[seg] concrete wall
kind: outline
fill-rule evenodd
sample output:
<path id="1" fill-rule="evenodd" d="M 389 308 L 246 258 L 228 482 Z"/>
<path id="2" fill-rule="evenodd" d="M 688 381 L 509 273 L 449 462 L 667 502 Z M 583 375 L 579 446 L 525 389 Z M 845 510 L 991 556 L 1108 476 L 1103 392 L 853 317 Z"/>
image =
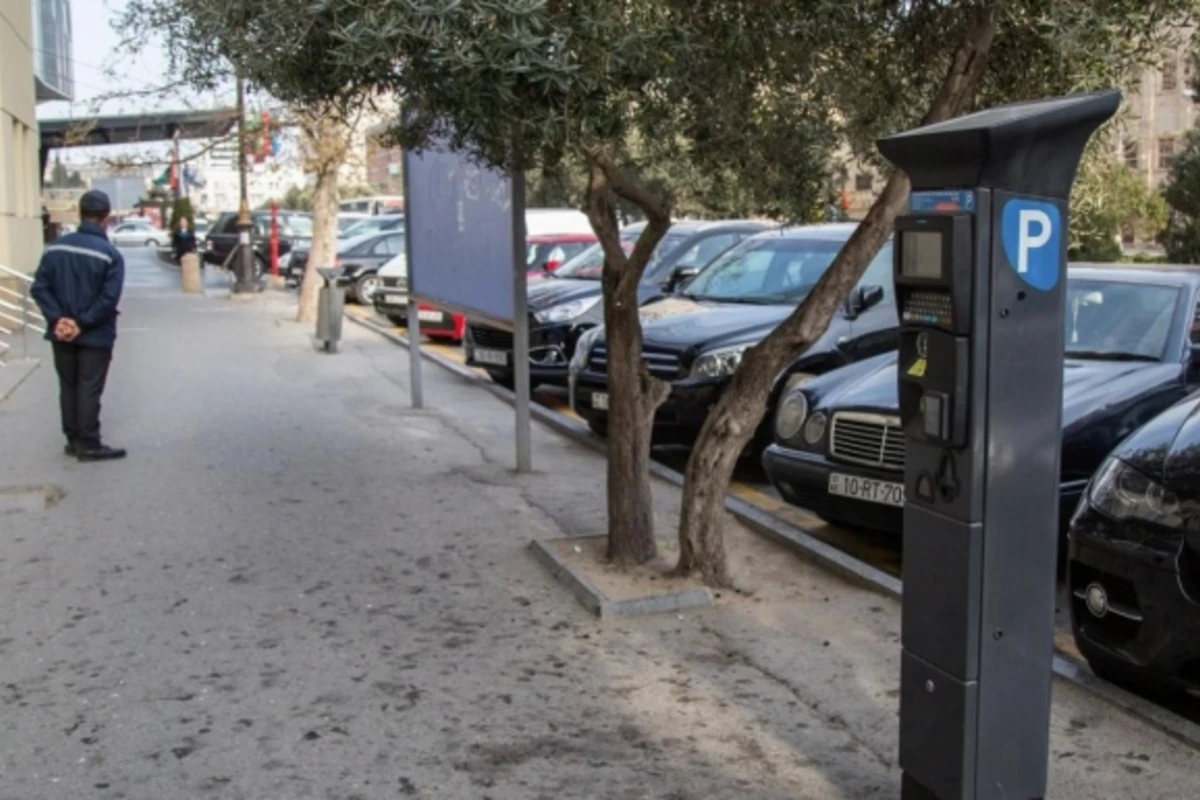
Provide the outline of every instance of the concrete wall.
<path id="1" fill-rule="evenodd" d="M 27 0 L 0 0 L 0 264 L 27 272 L 34 270 L 41 252 L 40 190 L 35 90 L 33 61 L 31 3 Z"/>

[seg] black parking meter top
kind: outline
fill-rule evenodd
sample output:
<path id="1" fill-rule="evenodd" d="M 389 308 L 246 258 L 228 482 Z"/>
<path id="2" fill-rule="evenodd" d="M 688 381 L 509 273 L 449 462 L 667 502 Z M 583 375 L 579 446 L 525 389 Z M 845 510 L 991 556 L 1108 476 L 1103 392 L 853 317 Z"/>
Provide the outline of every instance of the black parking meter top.
<path id="1" fill-rule="evenodd" d="M 1068 198 L 1082 150 L 1092 133 L 1115 113 L 1122 99 L 1119 90 L 1104 91 L 1000 106 L 879 139 L 876 145 L 886 158 L 909 175 L 914 190 L 981 187 L 1061 199 Z"/>

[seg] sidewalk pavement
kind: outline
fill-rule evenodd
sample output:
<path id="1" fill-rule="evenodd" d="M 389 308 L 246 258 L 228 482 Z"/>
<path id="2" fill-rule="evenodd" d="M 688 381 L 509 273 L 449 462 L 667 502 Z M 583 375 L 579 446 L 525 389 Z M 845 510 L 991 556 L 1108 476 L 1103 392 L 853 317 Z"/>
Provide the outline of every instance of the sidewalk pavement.
<path id="1" fill-rule="evenodd" d="M 897 796 L 898 605 L 847 585 L 730 523 L 738 571 L 758 589 L 752 597 L 723 596 L 712 610 L 598 623 L 528 555 L 529 539 L 604 532 L 603 462 L 596 454 L 535 425 L 533 475 L 513 474 L 512 407 L 430 364 L 425 365 L 426 412 L 409 409 L 407 352 L 351 324 L 339 355 L 315 354 L 283 295 L 234 302 L 148 287 L 129 293 L 104 412 L 105 437 L 131 451 L 127 462 L 77 464 L 60 455 L 53 369 L 40 369 L 0 407 L 0 490 L 48 484 L 64 492 L 46 511 L 0 499 L 0 798 L 254 799 L 420 797 L 507 800 L 578 798 L 888 798 Z M 1197 794 L 1198 753 L 1058 680 L 1055 689 L 1050 796 L 1057 798 L 1178 798 Z M 657 483 L 660 533 L 672 533 L 679 491 Z"/>

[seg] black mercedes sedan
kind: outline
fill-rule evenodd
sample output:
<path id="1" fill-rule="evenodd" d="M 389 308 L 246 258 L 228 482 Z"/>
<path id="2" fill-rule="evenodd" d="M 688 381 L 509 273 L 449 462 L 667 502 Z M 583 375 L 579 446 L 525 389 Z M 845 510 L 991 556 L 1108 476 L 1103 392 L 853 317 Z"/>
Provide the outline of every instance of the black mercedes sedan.
<path id="1" fill-rule="evenodd" d="M 1079 649 L 1098 676 L 1157 689 L 1200 691 L 1200 394 L 1194 394 L 1155 417 L 1119 445 L 1094 476 L 1072 520 L 1069 532 L 1068 585 L 1073 632 Z M 1193 336 L 1192 349 L 1200 355 L 1200 328 Z"/>
<path id="2" fill-rule="evenodd" d="M 1066 298 L 1063 421 L 1060 493 L 1060 528 L 1064 530 L 1088 480 L 1120 440 L 1200 385 L 1189 336 L 1196 314 L 1200 270 L 1157 266 L 1153 268 L 1073 267 L 1068 271 Z M 828 521 L 901 534 L 903 517 L 905 440 L 899 423 L 896 353 L 889 353 L 827 374 L 785 394 L 774 414 L 775 442 L 766 451 L 762 461 L 770 480 L 785 500 L 813 512 Z"/>
<path id="3" fill-rule="evenodd" d="M 605 255 L 597 243 L 545 276 L 529 283 L 527 293 L 529 320 L 529 351 L 531 382 L 567 386 L 569 364 L 577 340 L 583 332 L 602 323 L 603 315 L 601 277 Z M 643 303 L 667 294 L 677 285 L 694 276 L 715 257 L 749 236 L 769 228 L 770 223 L 747 220 L 700 221 L 683 220 L 673 223 L 652 254 L 638 289 L 639 301 Z M 463 344 L 467 365 L 483 368 L 498 383 L 511 387 L 513 380 L 512 333 L 479 323 L 469 323 L 466 329 Z M 631 251 L 645 226 L 643 222 L 621 229 L 621 241 L 627 252 Z"/>
<path id="4" fill-rule="evenodd" d="M 642 312 L 643 358 L 652 374 L 671 382 L 671 394 L 655 415 L 653 443 L 692 445 L 713 405 L 729 383 L 744 351 L 764 338 L 795 310 L 833 261 L 856 226 L 842 223 L 791 227 L 758 234 L 720 256 L 674 296 L 645 305 Z M 823 336 L 777 380 L 776 393 L 803 384 L 814 376 L 896 347 L 897 318 L 892 279 L 892 248 L 889 242 L 881 250 Z M 577 351 L 572 394 L 574 408 L 597 434 L 606 434 L 608 399 L 606 349 L 602 331 L 586 335 Z M 769 442 L 770 422 L 768 418 L 750 448 L 756 454 Z"/>

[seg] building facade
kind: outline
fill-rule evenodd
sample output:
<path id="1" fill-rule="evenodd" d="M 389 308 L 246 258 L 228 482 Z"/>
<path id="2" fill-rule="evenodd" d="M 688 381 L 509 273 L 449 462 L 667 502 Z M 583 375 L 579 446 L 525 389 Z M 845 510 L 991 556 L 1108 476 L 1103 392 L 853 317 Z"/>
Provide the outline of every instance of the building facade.
<path id="1" fill-rule="evenodd" d="M 0 0 L 0 265 L 27 272 L 35 269 L 41 250 L 42 232 L 40 203 L 39 144 L 35 106 L 39 100 L 69 99 L 73 88 L 69 56 L 70 44 L 69 0 Z"/>
<path id="2" fill-rule="evenodd" d="M 384 140 L 384 135 L 390 125 L 385 122 L 373 126 L 366 131 L 366 171 L 367 182 L 370 188 L 382 195 L 403 195 L 402 152 L 400 148 L 388 145 Z"/>
<path id="3" fill-rule="evenodd" d="M 225 211 L 235 211 L 239 208 L 240 190 L 236 139 L 232 138 L 211 145 L 196 162 L 196 171 L 204 186 L 189 188 L 188 193 L 196 209 L 210 217 Z M 281 156 L 271 158 L 260 164 L 250 159 L 247 168 L 247 196 L 251 208 L 258 208 L 273 200 L 280 200 L 290 187 L 304 185 L 306 177 L 293 158 Z"/>

